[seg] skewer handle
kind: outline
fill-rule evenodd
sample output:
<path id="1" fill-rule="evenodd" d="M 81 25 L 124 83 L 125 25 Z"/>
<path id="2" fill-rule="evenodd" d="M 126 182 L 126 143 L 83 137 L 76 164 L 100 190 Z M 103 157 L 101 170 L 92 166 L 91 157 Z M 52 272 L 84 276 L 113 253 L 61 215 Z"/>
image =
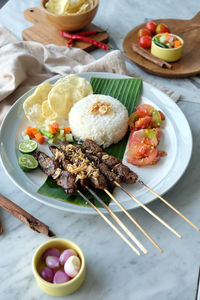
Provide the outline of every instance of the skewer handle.
<path id="1" fill-rule="evenodd" d="M 116 215 L 102 200 L 98 196 L 92 189 L 88 188 L 87 188 L 90 193 L 103 205 L 111 216 L 118 224 L 124 231 L 136 244 L 143 252 L 145 254 L 147 254 L 148 251 L 147 250 L 138 240 L 130 231 L 125 225 Z"/>
<path id="2" fill-rule="evenodd" d="M 121 186 L 118 182 L 114 181 L 115 185 L 116 185 L 120 188 L 139 205 L 144 209 L 156 219 L 168 229 L 178 237 L 181 238 L 183 237 L 175 230 L 163 220 L 157 215 L 141 202 L 125 189 Z"/>
<path id="3" fill-rule="evenodd" d="M 161 249 L 158 245 L 151 237 L 142 227 L 129 213 L 113 195 L 106 189 L 103 190 L 109 195 L 109 196 L 121 209 L 128 217 L 138 228 L 152 243 L 162 254 L 163 250 L 164 249 Z"/>
<path id="4" fill-rule="evenodd" d="M 132 245 L 128 239 L 124 236 L 123 235 L 115 226 L 114 224 L 110 222 L 110 221 L 96 206 L 88 199 L 78 190 L 79 191 L 77 191 L 80 195 L 86 202 L 90 204 L 90 205 L 104 220 L 115 232 L 119 235 L 138 256 L 140 256 L 140 252 Z"/>
<path id="5" fill-rule="evenodd" d="M 180 216 L 193 227 L 198 231 L 200 231 L 200 228 L 199 228 L 195 225 L 186 217 L 178 210 L 172 205 L 157 193 L 145 184 L 143 181 L 139 180 L 137 181 L 146 188 L 155 195 L 163 202 L 174 211 Z"/>

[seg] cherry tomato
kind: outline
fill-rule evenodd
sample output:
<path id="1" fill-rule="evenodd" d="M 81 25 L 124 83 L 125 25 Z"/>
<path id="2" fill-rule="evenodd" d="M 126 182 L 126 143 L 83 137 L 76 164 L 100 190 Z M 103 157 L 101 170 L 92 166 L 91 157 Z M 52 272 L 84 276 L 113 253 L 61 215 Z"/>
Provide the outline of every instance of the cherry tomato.
<path id="1" fill-rule="evenodd" d="M 152 36 L 152 35 L 151 31 L 145 28 L 143 28 L 138 31 L 138 36 L 139 38 L 143 36 Z"/>
<path id="2" fill-rule="evenodd" d="M 149 21 L 148 23 L 147 21 L 146 28 L 147 29 L 152 33 L 154 33 L 156 29 L 157 24 L 153 21 Z"/>
<path id="3" fill-rule="evenodd" d="M 141 38 L 140 36 L 139 43 L 142 48 L 149 49 L 151 48 L 151 45 L 152 37 L 148 36 L 142 36 Z"/>
<path id="4" fill-rule="evenodd" d="M 170 30 L 168 26 L 162 23 L 158 25 L 157 24 L 156 31 L 155 29 L 156 34 L 169 32 L 170 34 Z"/>

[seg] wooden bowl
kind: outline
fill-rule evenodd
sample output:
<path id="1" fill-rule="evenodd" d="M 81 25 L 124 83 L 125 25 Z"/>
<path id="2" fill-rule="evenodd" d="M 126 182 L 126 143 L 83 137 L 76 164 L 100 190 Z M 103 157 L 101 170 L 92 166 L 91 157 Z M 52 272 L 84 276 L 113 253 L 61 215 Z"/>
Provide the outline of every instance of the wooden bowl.
<path id="1" fill-rule="evenodd" d="M 48 0 L 41 0 L 40 5 L 40 7 L 42 11 L 46 18 L 52 25 L 61 30 L 72 31 L 76 31 L 82 29 L 91 23 L 96 14 L 99 4 L 99 0 L 93 0 L 94 6 L 89 10 L 85 12 L 79 14 L 59 15 L 48 11 L 45 7 L 45 5 Z"/>

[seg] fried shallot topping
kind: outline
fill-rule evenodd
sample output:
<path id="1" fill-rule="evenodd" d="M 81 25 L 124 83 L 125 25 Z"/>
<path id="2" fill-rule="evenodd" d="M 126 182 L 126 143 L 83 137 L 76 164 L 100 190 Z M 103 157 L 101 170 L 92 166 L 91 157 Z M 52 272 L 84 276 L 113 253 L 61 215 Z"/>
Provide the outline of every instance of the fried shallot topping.
<path id="1" fill-rule="evenodd" d="M 99 169 L 95 167 L 94 163 L 90 161 L 89 160 L 82 151 L 80 147 L 77 147 L 73 145 L 70 144 L 66 146 L 62 146 L 61 148 L 65 153 L 67 157 L 72 163 L 67 166 L 67 169 L 70 173 L 75 174 L 77 175 L 76 180 L 76 181 L 79 179 L 83 179 L 87 178 L 91 176 L 96 179 L 99 175 Z"/>
<path id="2" fill-rule="evenodd" d="M 95 114 L 106 115 L 112 113 L 112 105 L 111 103 L 98 101 L 98 99 L 97 97 L 95 104 L 94 102 L 90 108 L 89 107 L 88 113 L 91 114 Z"/>

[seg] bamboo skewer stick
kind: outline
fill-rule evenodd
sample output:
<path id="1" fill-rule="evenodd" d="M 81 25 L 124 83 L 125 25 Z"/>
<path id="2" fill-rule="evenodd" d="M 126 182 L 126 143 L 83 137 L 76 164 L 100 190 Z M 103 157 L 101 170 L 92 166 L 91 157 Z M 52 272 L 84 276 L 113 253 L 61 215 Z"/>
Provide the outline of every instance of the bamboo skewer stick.
<path id="1" fill-rule="evenodd" d="M 145 254 L 147 254 L 148 251 L 147 250 L 138 240 L 130 231 L 125 225 L 116 215 L 98 196 L 93 190 L 88 187 L 87 186 L 87 190 L 102 204 L 111 216 L 118 224 L 124 231 L 136 244 L 143 252 Z"/>
<path id="2" fill-rule="evenodd" d="M 142 227 L 130 214 L 112 194 L 106 189 L 103 190 L 109 195 L 109 196 L 121 209 L 128 217 L 138 228 L 153 244 L 162 254 L 163 250 L 164 249 L 161 249 L 158 245 L 151 237 Z"/>
<path id="3" fill-rule="evenodd" d="M 186 217 L 178 210 L 172 205 L 162 197 L 149 187 L 143 182 L 140 180 L 136 181 L 138 182 L 146 188 L 155 195 L 163 202 L 174 211 L 180 216 L 187 222 L 192 226 L 198 231 L 200 231 L 200 228 L 199 228 L 195 225 Z"/>
<path id="4" fill-rule="evenodd" d="M 130 197 L 139 205 L 144 209 L 156 219 L 167 228 L 178 237 L 181 238 L 183 237 L 175 230 L 163 220 L 157 215 L 141 202 L 137 199 L 130 193 L 119 184 L 118 182 L 114 181 L 115 185 L 121 189 Z"/>
<path id="5" fill-rule="evenodd" d="M 0 193 L 0 206 L 6 210 L 21 221 L 33 230 L 39 232 L 37 233 L 42 233 L 50 237 L 55 236 L 55 234 L 50 230 L 48 226 L 43 223 L 24 210 L 13 202 L 8 199 L 2 195 Z"/>
<path id="6" fill-rule="evenodd" d="M 99 214 L 103 219 L 124 241 L 139 257 L 140 255 L 140 253 L 126 237 L 119 231 L 115 225 L 111 222 L 110 221 L 94 204 L 78 190 L 77 191 L 82 198 Z"/>

